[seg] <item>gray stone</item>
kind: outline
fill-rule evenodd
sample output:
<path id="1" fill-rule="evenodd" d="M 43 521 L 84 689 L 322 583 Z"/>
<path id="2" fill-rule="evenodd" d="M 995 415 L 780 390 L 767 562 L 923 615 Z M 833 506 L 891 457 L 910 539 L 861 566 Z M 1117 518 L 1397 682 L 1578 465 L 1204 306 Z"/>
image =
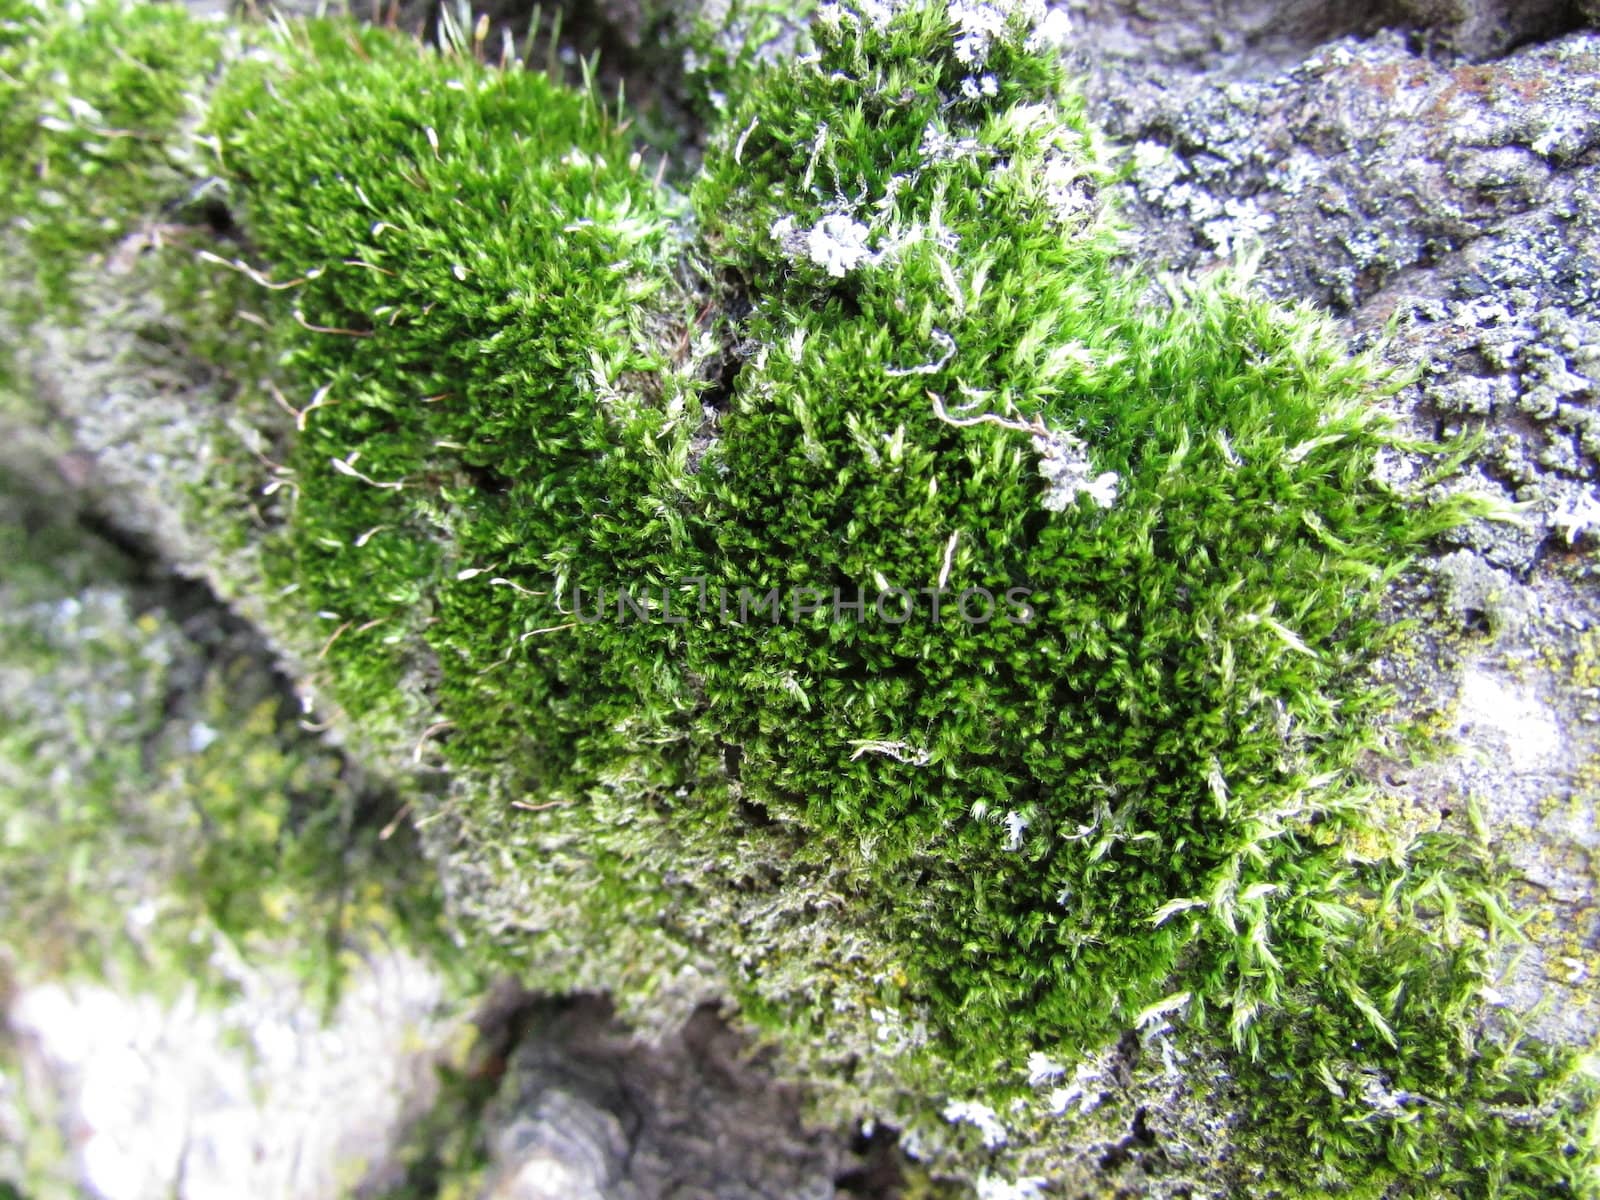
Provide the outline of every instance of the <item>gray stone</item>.
<path id="1" fill-rule="evenodd" d="M 496 1200 L 658 1200 L 679 1196 L 713 1200 L 834 1200 L 834 1179 L 856 1161 L 834 1137 L 806 1129 L 800 1115 L 800 1093 L 774 1085 L 746 1044 L 710 1007 L 699 1010 L 680 1030 L 654 1042 L 634 1037 L 615 1023 L 604 1001 L 580 997 L 565 1002 L 533 1001 L 525 1016 L 529 1030 L 510 1057 L 500 1092 L 487 1111 L 494 1182 L 489 1194 Z"/>
<path id="2" fill-rule="evenodd" d="M 1354 344 L 1380 352 L 1412 381 L 1387 403 L 1401 432 L 1424 441 L 1461 436 L 1478 439 L 1467 469 L 1448 488 L 1475 495 L 1495 514 L 1448 535 L 1460 548 L 1432 562 L 1433 584 L 1396 611 L 1437 610 L 1459 630 L 1454 641 L 1433 634 L 1382 669 L 1413 718 L 1436 733 L 1446 751 L 1429 764 L 1374 773 L 1383 802 L 1412 815 L 1417 829 L 1455 821 L 1476 807 L 1522 876 L 1521 913 L 1539 935 L 1510 971 L 1497 1002 L 1538 1013 L 1533 1026 L 1548 1037 L 1584 1043 L 1600 1026 L 1592 985 L 1596 923 L 1596 654 L 1595 531 L 1600 529 L 1600 407 L 1594 384 L 1600 341 L 1600 35 L 1575 31 L 1472 64 L 1450 51 L 1489 56 L 1595 16 L 1538 5 L 1448 3 L 1404 5 L 1405 17 L 1440 30 L 1439 39 L 1406 38 L 1397 30 L 1340 38 L 1287 65 L 1268 49 L 1293 50 L 1298 8 L 1282 4 L 1283 25 L 1247 53 L 1189 52 L 1152 33 L 1152 57 L 1087 55 L 1093 109 L 1134 151 L 1123 203 L 1132 223 L 1129 258 L 1153 270 L 1211 271 L 1251 254 L 1260 283 L 1282 299 L 1328 305 L 1345 316 Z M 1418 486 L 1402 457 L 1388 466 L 1398 488 Z"/>

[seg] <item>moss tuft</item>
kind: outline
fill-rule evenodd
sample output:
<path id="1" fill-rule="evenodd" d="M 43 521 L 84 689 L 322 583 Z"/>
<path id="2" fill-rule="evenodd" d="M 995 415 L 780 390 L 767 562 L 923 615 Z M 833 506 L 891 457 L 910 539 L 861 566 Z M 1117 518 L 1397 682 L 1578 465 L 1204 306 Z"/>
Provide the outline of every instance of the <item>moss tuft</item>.
<path id="1" fill-rule="evenodd" d="M 602 722 L 618 672 L 586 647 L 539 630 L 563 623 L 540 598 L 620 522 L 606 511 L 616 472 L 656 470 L 653 440 L 675 417 L 670 398 L 650 410 L 616 392 L 617 380 L 666 368 L 663 354 L 646 343 L 645 327 L 670 319 L 676 216 L 600 102 L 531 71 L 489 69 L 467 54 L 437 54 L 389 32 L 313 23 L 229 75 L 210 116 L 251 237 L 285 291 L 273 309 L 300 430 L 289 466 L 290 533 L 277 571 L 301 607 L 322 614 L 339 698 L 352 713 L 382 709 L 419 641 L 436 656 L 452 752 L 461 763 L 524 763 L 531 787 L 556 787 L 582 733 Z M 627 541 L 643 545 L 659 531 L 628 516 Z"/>
<path id="2" fill-rule="evenodd" d="M 175 135 L 184 119 L 193 115 L 204 80 L 220 55 L 220 31 L 196 20 L 174 4 L 129 5 L 110 0 L 64 6 L 37 0 L 4 0 L 0 5 L 0 177 L 8 182 L 0 201 L 0 236 L 45 305 L 60 305 L 70 298 L 70 276 L 87 254 L 107 250 L 143 220 L 158 218 L 161 204 L 183 202 L 182 140 Z"/>

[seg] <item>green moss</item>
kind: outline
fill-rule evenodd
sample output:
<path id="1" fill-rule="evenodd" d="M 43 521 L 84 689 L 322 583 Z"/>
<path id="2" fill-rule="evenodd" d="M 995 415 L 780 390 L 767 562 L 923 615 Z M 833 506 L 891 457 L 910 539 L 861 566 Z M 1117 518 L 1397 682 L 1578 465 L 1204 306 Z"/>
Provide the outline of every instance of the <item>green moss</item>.
<path id="1" fill-rule="evenodd" d="M 529 603 L 581 555 L 609 540 L 648 545 L 659 527 L 605 511 L 627 476 L 670 470 L 670 451 L 658 447 L 681 396 L 648 409 L 614 390 L 618 378 L 664 369 L 663 354 L 648 347 L 644 327 L 671 319 L 667 255 L 676 249 L 672 207 L 654 191 L 612 119 L 597 101 L 526 70 L 491 70 L 466 55 L 435 55 L 396 35 L 318 24 L 229 76 L 211 115 L 252 238 L 287 290 L 272 312 L 295 405 L 307 413 L 291 459 L 293 519 L 280 578 L 299 587 L 296 603 L 324 615 L 339 697 L 352 713 L 382 708 L 417 641 L 438 656 L 441 700 L 454 724 L 448 743 L 459 762 L 527 763 L 531 787 L 555 787 L 583 732 L 638 704 L 638 689 L 587 647 L 537 631 L 563 623 L 551 605 Z M 621 679 L 627 692 L 616 702 L 607 687 Z M 258 119 L 269 107 L 293 119 Z"/>
<path id="2" fill-rule="evenodd" d="M 169 994 L 189 986 L 221 994 L 231 985 L 215 964 L 217 953 L 290 964 L 332 1000 L 347 948 L 398 935 L 435 952 L 445 946 L 438 905 L 405 847 L 376 837 L 392 810 L 360 787 L 338 755 L 301 733 L 269 673 L 212 630 L 213 649 L 193 642 L 140 588 L 133 566 L 42 506 L 19 500 L 8 478 L 0 495 L 6 519 L 0 537 L 6 563 L 0 649 L 5 663 L 0 744 L 0 884 L 9 967 L 25 979 L 83 973 Z"/>
<path id="3" fill-rule="evenodd" d="M 1314 980 L 1317 957 L 1343 952 L 1340 893 L 1377 885 L 1341 864 L 1365 823 L 1348 769 L 1383 703 L 1363 667 L 1384 643 L 1375 598 L 1445 514 L 1415 511 L 1371 479 L 1372 458 L 1386 437 L 1369 404 L 1385 383 L 1373 362 L 1349 359 L 1326 319 L 1265 304 L 1234 278 L 1149 296 L 1149 282 L 1114 265 L 1116 246 L 1093 192 L 1106 173 L 1051 57 L 1022 49 L 1022 30 L 999 37 L 981 68 L 959 60 L 944 11 L 913 10 L 881 31 L 847 13 L 817 27 L 818 54 L 765 76 L 733 114 L 696 197 L 711 250 L 763 298 L 748 331 L 764 348 L 745 372 L 708 472 L 721 575 L 761 588 L 807 586 L 871 595 L 886 586 L 985 590 L 1032 589 L 1038 618 L 1028 624 L 932 622 L 930 603 L 908 624 L 829 621 L 708 631 L 700 670 L 722 737 L 745 748 L 745 780 L 767 804 L 866 846 L 920 982 L 945 1004 L 953 1054 L 981 1080 L 1036 1049 L 1097 1047 L 1165 997 L 1198 1022 L 1212 1015 L 1248 1059 L 1260 1052 L 1256 1019 Z M 1074 436 L 1087 451 L 1086 477 L 1115 471 L 1118 496 L 1104 511 L 1085 493 L 1049 513 L 1036 450 Z M 832 220 L 875 256 L 832 274 L 814 247 Z M 1322 986 L 1318 999 L 1359 1020 L 1365 993 Z"/>
<path id="4" fill-rule="evenodd" d="M 1239 1069 L 1240 1099 L 1264 1132 L 1257 1140 L 1270 1177 L 1296 1194 L 1324 1195 L 1360 1182 L 1368 1195 L 1477 1195 L 1524 1197 L 1593 1195 L 1597 1181 L 1592 1128 L 1600 1087 L 1591 1061 L 1526 1036 L 1516 1015 L 1487 1007 L 1510 946 L 1521 940 L 1504 888 L 1504 872 L 1474 839 L 1441 833 L 1420 838 L 1403 866 L 1387 866 L 1353 895 L 1342 917 L 1352 936 L 1291 967 L 1300 981 L 1262 1021 L 1259 1056 Z M 1329 991 L 1362 1004 L 1329 1003 Z"/>
<path id="5" fill-rule="evenodd" d="M 145 219 L 154 219 L 161 202 L 183 200 L 181 141 L 173 136 L 197 103 L 197 93 L 220 53 L 219 31 L 170 4 L 131 5 L 105 0 L 79 7 L 24 0 L 5 0 L 0 6 L 0 181 L 0 230 L 20 255 L 17 265 L 34 280 L 38 300 L 55 306 L 70 298 L 70 278 L 88 253 L 108 250 Z"/>
<path id="6" fill-rule="evenodd" d="M 380 1200 L 466 1200 L 484 1194 L 491 1167 L 483 1115 L 501 1083 L 504 1067 L 500 1059 L 506 1052 L 505 1036 L 485 1037 L 477 1026 L 466 1025 L 462 1042 L 438 1069 L 439 1090 L 429 1110 L 409 1127 L 400 1145 L 388 1155 L 390 1162 L 404 1166 L 403 1177 L 378 1194 Z"/>
<path id="7" fill-rule="evenodd" d="M 249 260 L 211 266 L 250 291 L 265 334 L 233 367 L 273 373 L 248 404 L 283 395 L 266 567 L 282 618 L 350 719 L 365 730 L 423 729 L 459 784 L 443 816 L 504 895 L 536 882 L 543 907 L 488 912 L 475 953 L 531 961 L 582 931 L 616 931 L 606 963 L 547 969 L 648 996 L 682 944 L 724 955 L 753 1015 L 796 1045 L 916 1014 L 935 1026 L 894 1068 L 905 1091 L 1012 1101 L 1031 1051 L 1081 1062 L 1132 1029 L 1170 1020 L 1226 1053 L 1253 1154 L 1241 1190 L 1537 1196 L 1592 1191 L 1591 1095 L 1573 1055 L 1520 1040 L 1483 1002 L 1510 936 L 1498 869 L 1476 845 L 1384 829 L 1353 771 L 1359 753 L 1387 736 L 1372 664 L 1398 637 L 1377 602 L 1414 553 L 1462 510 L 1422 506 L 1378 484 L 1372 464 L 1390 439 L 1374 404 L 1393 385 L 1372 358 L 1352 358 L 1326 317 L 1261 301 L 1242 270 L 1192 284 L 1133 272 L 1099 191 L 1115 171 L 1029 15 L 982 6 L 826 7 L 797 55 L 764 62 L 765 34 L 736 38 L 708 84 L 726 110 L 689 202 L 643 175 L 620 112 L 538 73 L 484 65 L 460 36 L 439 52 L 392 33 L 325 21 L 282 26 L 225 71 L 204 121 Z M 834 943 L 701 925 L 697 908 L 738 913 L 741 857 L 838 884 L 851 932 Z M 640 620 L 617 608 L 618 590 L 653 596 Z M 781 618 L 734 613 L 775 593 Z"/>

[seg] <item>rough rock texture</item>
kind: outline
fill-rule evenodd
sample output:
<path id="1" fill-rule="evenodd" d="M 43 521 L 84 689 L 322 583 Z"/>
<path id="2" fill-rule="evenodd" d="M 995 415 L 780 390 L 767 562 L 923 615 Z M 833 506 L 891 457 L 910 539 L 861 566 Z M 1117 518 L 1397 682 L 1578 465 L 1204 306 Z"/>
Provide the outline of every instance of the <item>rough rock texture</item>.
<path id="1" fill-rule="evenodd" d="M 36 1197 L 87 1193 L 108 1200 L 155 1200 L 159 1197 L 287 1196 L 334 1197 L 358 1182 L 377 1188 L 396 1181 L 389 1152 L 401 1129 L 431 1102 L 439 1040 L 451 1026 L 440 1018 L 441 981 L 426 963 L 398 954 L 373 960 L 349 984 L 330 1023 L 293 980 L 235 964 L 238 998 L 220 1006 L 198 1003 L 192 991 L 167 1004 L 153 995 L 88 984 L 43 983 L 19 991 L 6 1014 L 7 1036 L 16 1042 L 21 1087 L 39 1139 L 49 1136 L 39 1125 L 51 1118 L 68 1157 L 53 1180 L 28 1179 Z"/>
<path id="2" fill-rule="evenodd" d="M 1158 65 L 1168 73 L 1174 68 L 1200 78 L 1259 74 L 1292 64 L 1318 46 L 1349 34 L 1370 34 L 1384 28 L 1403 31 L 1428 50 L 1472 59 L 1495 56 L 1523 43 L 1570 31 L 1594 14 L 1571 0 L 1357 0 L 1333 5 L 1312 0 L 1177 0 L 1171 4 L 1144 0 L 1069 0 L 1059 6 L 1075 19 L 1097 65 L 1108 60 L 1132 64 L 1135 72 Z"/>
<path id="3" fill-rule="evenodd" d="M 256 639 L 207 597 L 101 537 L 79 515 L 68 479 L 81 479 L 82 462 L 49 457 L 38 438 L 20 437 L 0 451 L 0 510 L 6 526 L 6 570 L 0 578 L 0 709 L 6 733 L 0 756 L 0 899 L 8 929 L 0 955 L 0 1115 L 0 1176 L 20 1179 L 34 1198 L 86 1194 L 108 1197 L 336 1195 L 369 1169 L 381 1180 L 396 1133 L 433 1102 L 435 1061 L 455 1018 L 438 968 L 408 948 L 353 935 L 344 952 L 360 951 L 331 1020 L 326 1023 L 321 973 L 297 970 L 296 956 L 323 937 L 322 919 L 372 899 L 321 897 L 309 880 L 288 877 L 293 860 L 274 857 L 280 820 L 299 820 L 280 788 L 287 785 L 332 808 L 361 796 L 360 774 L 282 720 L 281 685 Z M 285 920 L 277 938 L 241 931 L 233 920 L 257 903 Z M 318 829 L 313 863 L 337 871 L 346 851 L 335 829 Z M 233 838 L 217 828 L 261 822 L 260 835 Z"/>
<path id="4" fill-rule="evenodd" d="M 835 1181 L 846 1175 L 870 1183 L 874 1164 L 860 1160 L 834 1137 L 805 1131 L 799 1118 L 799 1095 L 791 1089 L 774 1088 L 746 1045 L 709 1007 L 701 1010 L 674 1036 L 651 1045 L 630 1037 L 613 1021 L 607 1004 L 590 996 L 559 1002 L 523 1000 L 520 1021 L 526 1031 L 508 1059 L 499 1092 L 485 1113 L 492 1167 L 489 1196 L 497 1200 L 649 1200 L 658 1196 L 721 1200 L 830 1200 L 839 1194 Z M 880 1161 L 877 1174 L 893 1181 L 893 1170 Z"/>
<path id="5" fill-rule="evenodd" d="M 1368 40 L 1343 39 L 1268 80 L 1229 80 L 1202 90 L 1121 88 L 1122 76 L 1108 73 L 1095 82 L 1099 110 L 1114 136 L 1133 146 L 1134 176 L 1126 209 L 1137 227 L 1140 258 L 1185 269 L 1204 268 L 1258 238 L 1271 248 L 1262 273 L 1274 291 L 1350 310 L 1407 269 L 1429 269 L 1491 231 L 1509 235 L 1508 222 L 1534 224 L 1539 216 L 1582 220 L 1571 209 L 1587 186 L 1586 158 L 1600 139 L 1599 107 L 1585 83 L 1595 68 L 1593 39 L 1583 33 L 1524 50 L 1494 64 L 1443 65 L 1410 49 L 1400 35 L 1386 31 Z M 1581 256 L 1582 246 L 1568 246 L 1565 257 Z"/>
<path id="6" fill-rule="evenodd" d="M 1460 747 L 1442 763 L 1385 769 L 1390 800 L 1434 824 L 1478 803 L 1526 882 L 1523 911 L 1535 940 L 1511 977 L 1518 1004 L 1544 999 L 1536 1027 L 1581 1042 L 1600 1028 L 1592 984 L 1600 933 L 1596 910 L 1595 649 L 1600 610 L 1593 591 L 1593 528 L 1600 524 L 1600 391 L 1600 202 L 1600 33 L 1572 32 L 1477 63 L 1440 53 L 1440 43 L 1386 29 L 1366 38 L 1346 36 L 1275 72 L 1264 50 L 1251 59 L 1166 51 L 1153 61 L 1093 55 L 1092 100 L 1111 133 L 1131 147 L 1131 175 L 1123 190 L 1131 256 L 1153 268 L 1203 272 L 1255 255 L 1260 282 L 1281 298 L 1325 304 L 1344 314 L 1356 344 L 1377 344 L 1411 381 L 1391 402 L 1397 420 L 1417 438 L 1480 437 L 1466 483 L 1498 511 L 1449 535 L 1463 548 L 1440 555 L 1411 603 L 1444 611 L 1461 629 L 1454 644 L 1430 640 L 1388 673 L 1426 728 Z M 1536 6 L 1473 6 L 1446 44 L 1480 55 L 1577 23 L 1576 12 L 1533 22 Z M 1412 463 L 1396 457 L 1395 486 L 1419 486 Z M 1263 27 L 1293 31 L 1296 10 L 1291 3 Z M 1163 69 L 1176 58 L 1192 67 L 1189 76 Z"/>

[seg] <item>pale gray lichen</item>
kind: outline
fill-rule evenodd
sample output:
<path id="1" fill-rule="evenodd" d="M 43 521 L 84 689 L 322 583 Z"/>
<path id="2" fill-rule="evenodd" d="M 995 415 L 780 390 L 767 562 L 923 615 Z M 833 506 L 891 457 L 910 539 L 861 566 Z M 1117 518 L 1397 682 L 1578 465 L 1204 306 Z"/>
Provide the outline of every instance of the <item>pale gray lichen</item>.
<path id="1" fill-rule="evenodd" d="M 1050 1182 L 1043 1176 L 1031 1176 L 1010 1180 L 986 1173 L 979 1176 L 976 1184 L 978 1200 L 1042 1200 L 1048 1193 L 1044 1190 Z"/>
<path id="2" fill-rule="evenodd" d="M 814 226 L 808 229 L 798 229 L 792 217 L 784 217 L 772 225 L 769 233 L 791 259 L 807 261 L 822 268 L 833 278 L 842 278 L 859 266 L 876 264 L 880 256 L 869 246 L 870 228 L 844 213 L 833 213 L 825 216 Z"/>
<path id="3" fill-rule="evenodd" d="M 1033 434 L 1033 444 L 1039 455 L 1039 471 L 1049 485 L 1041 504 L 1049 511 L 1062 512 L 1071 506 L 1080 495 L 1087 495 L 1099 508 L 1110 508 L 1116 503 L 1120 476 L 1115 472 L 1095 473 L 1084 442 L 1070 432 L 1055 430 Z"/>
<path id="4" fill-rule="evenodd" d="M 1006 1145 L 1009 1139 L 1009 1132 L 995 1111 L 987 1104 L 973 1100 L 953 1100 L 946 1105 L 942 1114 L 947 1122 L 954 1124 L 969 1124 L 977 1130 L 985 1147 L 989 1149 L 997 1149 Z"/>

